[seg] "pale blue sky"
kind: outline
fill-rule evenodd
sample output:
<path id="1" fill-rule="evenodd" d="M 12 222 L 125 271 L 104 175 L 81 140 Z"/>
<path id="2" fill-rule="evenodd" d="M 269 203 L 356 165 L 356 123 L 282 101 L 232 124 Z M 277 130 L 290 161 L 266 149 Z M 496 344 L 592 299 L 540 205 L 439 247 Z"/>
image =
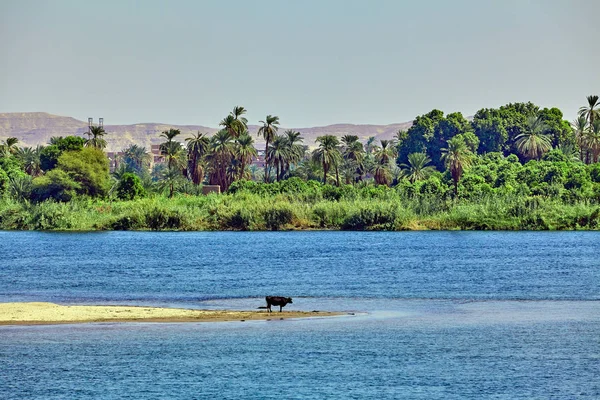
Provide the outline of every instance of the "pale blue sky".
<path id="1" fill-rule="evenodd" d="M 588 94 L 600 94 L 600 0 L 550 0 L 358 1 L 348 0 L 198 1 L 58 0 L 54 1 L 0 0 L 0 112 L 44 111 L 83 119 L 103 116 L 107 124 L 158 122 L 214 126 L 236 105 L 246 106 L 251 124 L 270 114 L 278 115 L 285 127 L 305 127 L 338 123 L 366 123 L 383 124 L 407 121 L 434 108 L 471 115 L 481 107 L 495 107 L 511 102 L 530 100 L 542 106 L 558 106 L 571 121 Z"/>

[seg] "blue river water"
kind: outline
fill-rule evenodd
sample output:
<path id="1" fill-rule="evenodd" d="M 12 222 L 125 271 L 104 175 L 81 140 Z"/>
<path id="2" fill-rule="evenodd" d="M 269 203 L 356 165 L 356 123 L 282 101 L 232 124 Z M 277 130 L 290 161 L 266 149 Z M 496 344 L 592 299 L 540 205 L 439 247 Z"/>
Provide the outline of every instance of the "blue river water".
<path id="1" fill-rule="evenodd" d="M 0 326 L 0 399 L 154 399 L 229 398 L 284 399 L 293 398 L 388 399 L 527 399 L 600 398 L 600 233 L 592 232 L 228 232 L 166 233 L 132 232 L 76 233 L 0 232 L 0 301 L 48 301 L 64 304 L 122 304 L 224 309 L 253 309 L 264 304 L 264 295 L 292 296 L 291 310 L 324 310 L 352 312 L 348 316 L 293 320 L 249 321 L 214 323 L 107 323 L 47 326 Z"/>

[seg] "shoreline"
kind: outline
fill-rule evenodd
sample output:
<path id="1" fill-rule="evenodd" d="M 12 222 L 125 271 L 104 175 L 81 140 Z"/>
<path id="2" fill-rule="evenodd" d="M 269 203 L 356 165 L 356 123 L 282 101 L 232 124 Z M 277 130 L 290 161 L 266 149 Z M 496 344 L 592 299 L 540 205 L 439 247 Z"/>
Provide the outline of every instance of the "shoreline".
<path id="1" fill-rule="evenodd" d="M 270 313 L 263 311 L 205 310 L 138 306 L 100 306 L 62 305 L 46 302 L 15 302 L 11 303 L 0 303 L 0 326 L 76 324 L 116 322 L 129 323 L 143 322 L 150 323 L 218 322 L 272 320 L 339 316 L 348 314 L 341 312 L 313 311 L 274 311 Z"/>

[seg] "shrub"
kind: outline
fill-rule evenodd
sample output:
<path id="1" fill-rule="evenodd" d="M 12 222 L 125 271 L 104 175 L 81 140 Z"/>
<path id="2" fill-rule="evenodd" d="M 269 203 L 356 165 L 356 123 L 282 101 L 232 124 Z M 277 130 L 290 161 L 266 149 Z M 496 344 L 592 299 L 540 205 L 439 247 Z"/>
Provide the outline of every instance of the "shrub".
<path id="1" fill-rule="evenodd" d="M 146 196 L 146 192 L 139 177 L 133 173 L 125 173 L 121 178 L 117 186 L 116 190 L 116 194 L 119 199 L 124 200 L 132 200 Z"/>
<path id="2" fill-rule="evenodd" d="M 179 230 L 183 225 L 183 219 L 182 215 L 178 212 L 174 210 L 170 210 L 162 208 L 155 207 L 148 211 L 145 217 L 146 226 L 152 230 Z"/>
<path id="3" fill-rule="evenodd" d="M 294 216 L 291 206 L 287 205 L 277 205 L 264 211 L 263 216 L 266 228 L 274 231 L 279 230 L 286 225 L 291 224 Z"/>
<path id="4" fill-rule="evenodd" d="M 40 202 L 51 199 L 56 201 L 65 202 L 70 201 L 81 186 L 76 182 L 65 172 L 61 170 L 54 169 L 43 176 L 33 179 L 32 200 L 36 202 Z"/>

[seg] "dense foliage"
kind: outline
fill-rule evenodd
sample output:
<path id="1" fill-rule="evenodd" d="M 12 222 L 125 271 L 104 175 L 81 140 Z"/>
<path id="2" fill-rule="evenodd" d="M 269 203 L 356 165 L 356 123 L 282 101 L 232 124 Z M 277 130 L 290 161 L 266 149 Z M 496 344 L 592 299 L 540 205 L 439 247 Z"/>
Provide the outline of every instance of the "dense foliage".
<path id="1" fill-rule="evenodd" d="M 0 229 L 194 229 L 274 230 L 285 229 L 386 229 L 598 229 L 600 209 L 600 109 L 597 96 L 590 96 L 575 121 L 569 125 L 558 108 L 540 108 L 531 103 L 508 104 L 497 109 L 482 109 L 469 121 L 459 113 L 445 114 L 437 109 L 417 117 L 409 131 L 399 131 L 393 140 L 361 139 L 353 135 L 319 137 L 312 152 L 302 144 L 301 134 L 290 129 L 279 135 L 279 118 L 268 114 L 257 133 L 267 141 L 264 152 L 257 150 L 247 128 L 246 109 L 237 106 L 220 124 L 222 129 L 211 137 L 200 132 L 180 143 L 178 130 L 171 129 L 162 133 L 163 142 L 159 148 L 165 162 L 152 166 L 151 157 L 143 147 L 133 145 L 125 149 L 114 172 L 110 175 L 108 160 L 104 152 L 106 132 L 100 127 L 91 128 L 87 139 L 71 136 L 52 138 L 47 147 L 19 148 L 16 139 L 8 138 L 0 143 Z M 219 185 L 224 194 L 201 196 L 203 184 Z M 265 168 L 258 169 L 252 162 L 262 152 Z"/>

